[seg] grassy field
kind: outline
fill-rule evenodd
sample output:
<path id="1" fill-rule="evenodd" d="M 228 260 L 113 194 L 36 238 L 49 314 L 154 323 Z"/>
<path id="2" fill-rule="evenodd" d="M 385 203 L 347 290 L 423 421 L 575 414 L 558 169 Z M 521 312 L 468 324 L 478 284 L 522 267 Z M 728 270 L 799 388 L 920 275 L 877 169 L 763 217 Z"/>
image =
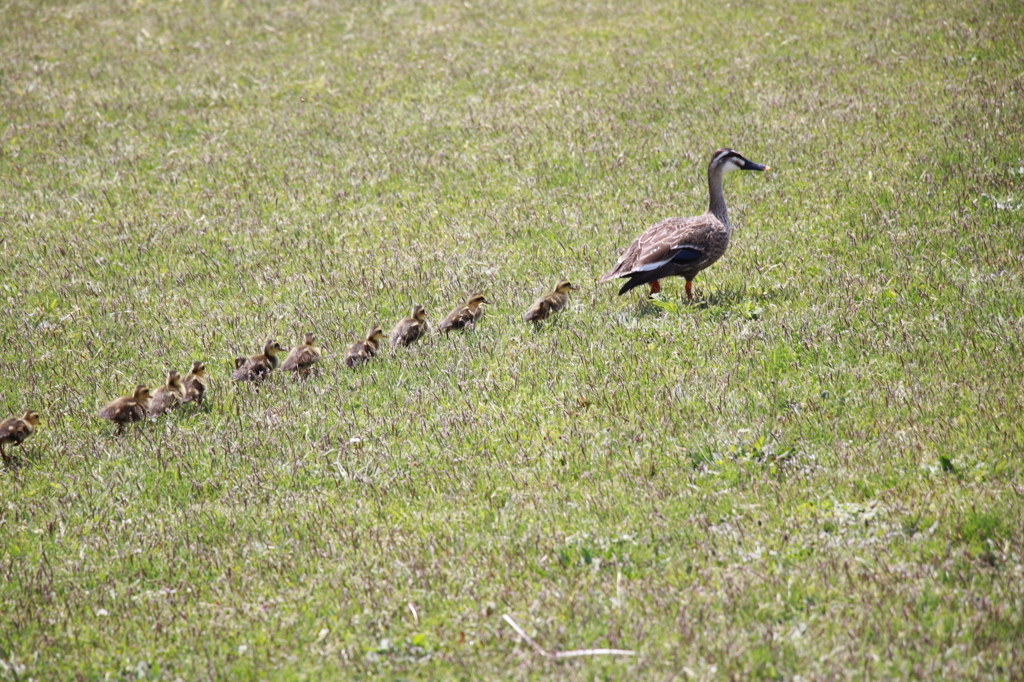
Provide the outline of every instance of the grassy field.
<path id="1" fill-rule="evenodd" d="M 1019 2 L 531 2 L 12 2 L 0 7 L 0 416 L 39 409 L 46 426 L 17 451 L 21 464 L 0 472 L 0 680 L 402 677 L 406 679 L 1019 678 L 1024 674 L 1024 19 Z M 646 225 L 706 209 L 706 160 L 723 145 L 774 169 L 728 176 L 725 189 L 735 230 L 728 254 L 696 281 L 697 300 L 689 306 L 676 279 L 654 304 L 594 281 Z M 476 331 L 386 354 L 355 373 L 340 365 L 344 348 L 375 321 L 387 328 L 421 302 L 433 321 L 478 288 L 496 302 Z M 204 358 L 215 378 L 207 406 L 136 426 L 119 438 L 95 414 L 107 400 Z M 258 391 L 227 381 L 234 356 L 256 353 L 268 336 L 295 345 L 305 330 L 317 332 L 327 354 L 320 376 L 302 383 L 278 376 Z M 568 310 L 536 331 L 520 322 L 522 310 L 563 276 L 583 285 Z M 547 652 L 606 646 L 637 654 L 550 660 L 521 640 L 502 615 L 508 614 Z"/>

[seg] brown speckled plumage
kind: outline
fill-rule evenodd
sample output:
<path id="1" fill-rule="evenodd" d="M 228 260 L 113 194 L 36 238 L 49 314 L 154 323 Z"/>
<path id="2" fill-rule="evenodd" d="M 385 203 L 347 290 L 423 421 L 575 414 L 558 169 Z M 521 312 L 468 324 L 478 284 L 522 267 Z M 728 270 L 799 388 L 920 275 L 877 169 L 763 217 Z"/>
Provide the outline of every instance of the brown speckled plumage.
<path id="1" fill-rule="evenodd" d="M 278 367 L 280 360 L 276 355 L 284 350 L 277 341 L 269 340 L 265 343 L 262 353 L 248 358 L 239 366 L 236 358 L 236 369 L 230 374 L 233 381 L 248 381 L 257 382 L 261 381 L 270 375 L 272 371 Z"/>
<path id="2" fill-rule="evenodd" d="M 412 309 L 410 316 L 399 321 L 392 330 L 390 336 L 390 342 L 392 347 L 406 346 L 410 345 L 427 334 L 428 330 L 428 326 L 424 307 L 420 305 L 415 305 Z"/>
<path id="3" fill-rule="evenodd" d="M 578 290 L 578 286 L 573 285 L 567 280 L 561 280 L 553 291 L 537 299 L 524 314 L 523 319 L 528 322 L 539 322 L 560 311 L 566 307 L 569 301 L 568 292 L 572 290 Z"/>
<path id="4" fill-rule="evenodd" d="M 379 326 L 375 326 L 370 331 L 365 338 L 353 343 L 346 352 L 343 359 L 343 363 L 350 368 L 354 368 L 366 362 L 377 354 L 381 342 L 384 338 L 384 334 L 382 330 Z"/>
<path id="5" fill-rule="evenodd" d="M 6 463 L 10 463 L 12 459 L 11 455 L 4 451 L 3 446 L 8 445 L 17 446 L 34 433 L 35 429 L 41 422 L 39 413 L 34 411 L 26 411 L 22 417 L 11 417 L 0 422 L 0 458 Z"/>
<path id="6" fill-rule="evenodd" d="M 199 360 L 192 363 L 192 369 L 182 382 L 185 402 L 194 402 L 198 405 L 202 404 L 209 385 L 209 378 L 205 371 L 205 364 Z"/>
<path id="7" fill-rule="evenodd" d="M 321 350 L 316 346 L 314 334 L 310 333 L 306 333 L 302 344 L 295 347 L 291 350 L 280 368 L 284 371 L 289 371 L 301 374 L 308 374 L 313 366 L 321 359 Z"/>
<path id="8" fill-rule="evenodd" d="M 174 370 L 170 370 L 167 376 L 165 385 L 159 387 L 154 391 L 152 395 L 148 412 L 150 416 L 158 416 L 170 411 L 180 405 L 184 400 L 184 392 L 179 373 Z"/>
<path id="9" fill-rule="evenodd" d="M 567 280 L 563 280 L 555 286 L 554 291 L 541 297 L 525 310 L 522 316 L 525 322 L 540 322 L 562 309 L 569 303 L 569 292 L 580 289 Z"/>
<path id="10" fill-rule="evenodd" d="M 492 303 L 483 294 L 477 293 L 472 296 L 464 303 L 452 310 L 448 315 L 438 326 L 438 332 L 442 333 L 474 327 L 477 322 L 482 318 L 484 311 L 482 305 Z"/>
<path id="11" fill-rule="evenodd" d="M 122 396 L 108 403 L 99 413 L 100 418 L 112 421 L 117 425 L 117 433 L 121 434 L 124 424 L 141 421 L 145 418 L 149 407 L 151 398 L 150 389 L 145 385 L 138 385 L 131 395 Z"/>

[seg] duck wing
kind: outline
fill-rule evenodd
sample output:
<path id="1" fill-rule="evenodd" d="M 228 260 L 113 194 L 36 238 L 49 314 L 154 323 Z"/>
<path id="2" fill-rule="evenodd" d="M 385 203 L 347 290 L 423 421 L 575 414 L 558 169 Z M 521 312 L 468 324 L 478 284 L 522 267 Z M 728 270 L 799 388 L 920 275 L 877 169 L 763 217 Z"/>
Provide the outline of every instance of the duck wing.
<path id="1" fill-rule="evenodd" d="M 620 276 L 629 278 L 623 285 L 617 294 L 621 295 L 636 287 L 665 277 L 677 275 L 688 266 L 696 265 L 705 259 L 705 252 L 691 246 L 682 246 L 674 249 L 668 248 L 652 253 L 650 261 L 634 268 L 632 272 Z"/>
<path id="2" fill-rule="evenodd" d="M 20 444 L 30 433 L 24 421 L 18 418 L 9 418 L 0 423 L 0 442 L 10 442 L 16 444 Z"/>
<path id="3" fill-rule="evenodd" d="M 312 347 L 303 345 L 295 348 L 288 355 L 281 367 L 283 371 L 293 371 L 306 370 L 314 364 L 320 359 L 319 353 Z"/>
<path id="4" fill-rule="evenodd" d="M 655 270 L 675 259 L 681 264 L 700 260 L 694 253 L 704 253 L 715 224 L 722 230 L 720 223 L 712 216 L 705 215 L 691 218 L 669 218 L 651 226 L 640 235 L 623 253 L 613 268 L 602 276 L 599 281 L 604 282 L 614 278 L 627 277 L 639 273 Z"/>
<path id="5" fill-rule="evenodd" d="M 536 301 L 524 314 L 523 319 L 528 322 L 540 321 L 546 318 L 551 313 L 551 303 L 548 297 L 542 297 Z"/>
<path id="6" fill-rule="evenodd" d="M 346 353 L 343 362 L 348 367 L 353 368 L 369 360 L 375 353 L 375 349 L 364 341 L 358 341 L 351 346 Z"/>
<path id="7" fill-rule="evenodd" d="M 179 397 L 176 393 L 165 388 L 159 388 L 154 394 L 151 401 L 149 412 L 150 416 L 157 416 L 169 411 L 180 402 Z"/>
<path id="8" fill-rule="evenodd" d="M 130 398 L 120 397 L 109 403 L 100 410 L 99 415 L 101 418 L 109 420 L 117 420 L 118 416 L 130 401 Z"/>
<path id="9" fill-rule="evenodd" d="M 417 320 L 407 319 L 400 322 L 392 331 L 390 337 L 390 342 L 392 347 L 403 346 L 408 346 L 417 340 L 422 335 L 423 327 Z"/>
<path id="10" fill-rule="evenodd" d="M 474 322 L 478 319 L 473 310 L 468 306 L 462 305 L 451 312 L 438 326 L 438 332 L 444 332 L 453 329 L 461 329 Z"/>
<path id="11" fill-rule="evenodd" d="M 274 368 L 270 360 L 264 356 L 255 356 L 250 358 L 240 367 L 231 374 L 231 378 L 236 381 L 259 381 L 267 377 Z"/>
<path id="12" fill-rule="evenodd" d="M 184 395 L 183 402 L 194 402 L 201 403 L 207 388 L 205 380 L 201 376 L 189 374 L 183 382 Z"/>
<path id="13" fill-rule="evenodd" d="M 115 422 L 135 422 L 143 420 L 146 415 L 146 408 L 138 403 L 131 397 L 126 396 L 117 399 L 106 406 L 100 411 L 100 417 Z"/>

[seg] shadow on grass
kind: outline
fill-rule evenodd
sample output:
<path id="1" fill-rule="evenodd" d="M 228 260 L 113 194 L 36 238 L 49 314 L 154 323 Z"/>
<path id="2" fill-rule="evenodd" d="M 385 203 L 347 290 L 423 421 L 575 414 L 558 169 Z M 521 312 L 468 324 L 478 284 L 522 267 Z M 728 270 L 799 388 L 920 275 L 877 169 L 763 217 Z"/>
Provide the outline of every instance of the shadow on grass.
<path id="1" fill-rule="evenodd" d="M 669 309 L 666 305 L 672 301 L 658 300 L 645 297 L 638 302 L 636 310 L 636 317 L 641 318 L 656 317 L 660 318 L 665 316 Z"/>
<path id="2" fill-rule="evenodd" d="M 772 287 L 768 289 L 758 290 L 745 286 L 740 287 L 727 287 L 715 290 L 695 301 L 700 308 L 723 307 L 737 307 L 751 303 L 766 303 L 790 300 L 795 299 L 796 292 L 787 287 Z"/>
<path id="3" fill-rule="evenodd" d="M 692 302 L 680 297 L 659 295 L 656 299 L 643 298 L 637 306 L 637 317 L 661 316 L 665 314 L 680 314 L 688 308 L 699 310 L 710 310 L 720 314 L 738 313 L 744 317 L 757 318 L 762 312 L 760 306 L 767 303 L 777 302 L 794 299 L 797 293 L 789 288 L 780 287 L 758 290 L 743 286 L 716 289 L 706 294 L 699 292 Z"/>

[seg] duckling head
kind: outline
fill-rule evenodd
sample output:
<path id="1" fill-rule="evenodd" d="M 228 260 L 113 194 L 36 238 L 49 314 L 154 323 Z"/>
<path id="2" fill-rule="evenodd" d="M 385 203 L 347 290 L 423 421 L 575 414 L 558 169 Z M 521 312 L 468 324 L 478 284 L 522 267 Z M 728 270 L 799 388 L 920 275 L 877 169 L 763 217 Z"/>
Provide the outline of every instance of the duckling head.
<path id="1" fill-rule="evenodd" d="M 482 304 L 491 304 L 492 302 L 487 299 L 484 294 L 480 293 L 476 293 L 467 300 L 467 305 L 473 308 L 477 308 Z"/>
<path id="2" fill-rule="evenodd" d="M 168 372 L 166 380 L 166 387 L 171 388 L 177 389 L 181 387 L 180 375 L 177 371 L 172 369 Z"/>
<path id="3" fill-rule="evenodd" d="M 235 369 L 239 369 L 246 364 L 247 360 L 244 356 L 239 356 L 234 359 L 234 363 Z"/>
<path id="4" fill-rule="evenodd" d="M 315 345 L 315 338 L 313 333 L 307 332 L 304 336 L 304 345 L 311 346 Z"/>
<path id="5" fill-rule="evenodd" d="M 148 403 L 151 395 L 149 387 L 143 384 L 139 384 L 135 389 L 133 393 L 133 398 L 136 402 L 143 403 Z"/>
<path id="6" fill-rule="evenodd" d="M 378 343 L 386 337 L 383 331 L 380 326 L 374 326 L 367 335 L 366 340 L 374 343 Z"/>
<path id="7" fill-rule="evenodd" d="M 205 364 L 200 361 L 194 361 L 192 365 L 191 373 L 196 375 L 201 376 L 205 374 Z"/>
<path id="8" fill-rule="evenodd" d="M 555 291 L 558 293 L 566 293 L 571 290 L 577 290 L 580 288 L 578 286 L 574 285 L 568 280 L 561 280 L 556 286 Z"/>
<path id="9" fill-rule="evenodd" d="M 421 305 L 418 304 L 413 306 L 411 314 L 412 318 L 420 322 L 426 322 L 426 313 L 425 308 Z"/>
<path id="10" fill-rule="evenodd" d="M 26 412 L 22 418 L 22 420 L 33 426 L 39 426 L 41 422 L 41 417 L 39 413 L 31 410 Z"/>
<path id="11" fill-rule="evenodd" d="M 284 350 L 280 344 L 276 341 L 268 340 L 264 347 L 264 354 L 271 357 L 276 356 L 277 352 L 281 352 Z"/>

